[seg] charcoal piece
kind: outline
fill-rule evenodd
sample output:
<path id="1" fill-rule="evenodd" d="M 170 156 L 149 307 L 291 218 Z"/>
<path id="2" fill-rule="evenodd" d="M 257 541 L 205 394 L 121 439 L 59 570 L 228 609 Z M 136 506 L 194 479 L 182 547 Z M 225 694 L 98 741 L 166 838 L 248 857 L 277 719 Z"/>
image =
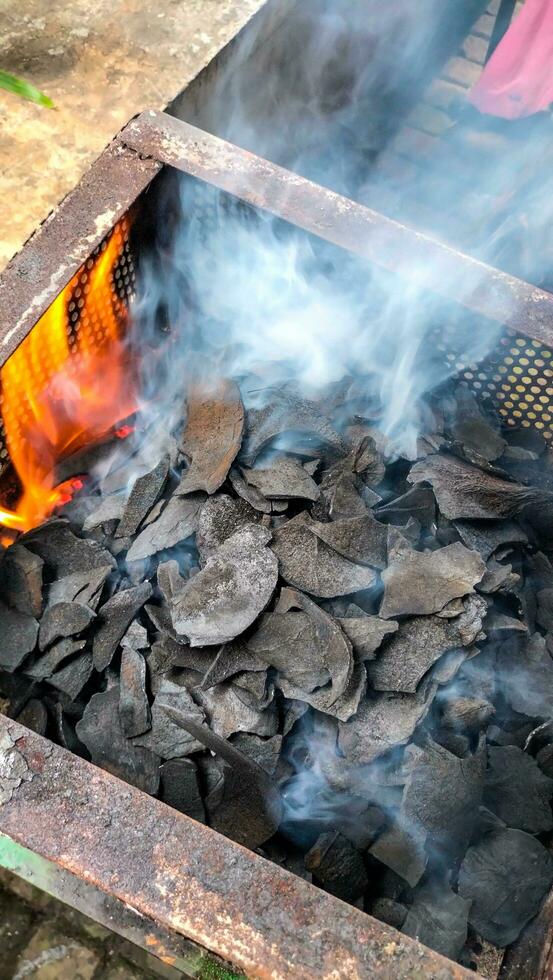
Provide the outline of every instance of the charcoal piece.
<path id="1" fill-rule="evenodd" d="M 426 869 L 428 857 L 425 849 L 426 837 L 419 827 L 413 828 L 405 826 L 403 822 L 396 822 L 392 819 L 389 826 L 369 848 L 370 855 L 405 881 L 413 888 L 418 884 Z"/>
<path id="2" fill-rule="evenodd" d="M 416 616 L 401 623 L 397 632 L 389 638 L 380 650 L 376 660 L 367 666 L 369 681 L 374 690 L 414 693 L 420 681 L 434 663 L 447 651 L 472 644 L 480 633 L 483 618 L 487 611 L 486 602 L 475 595 L 466 601 L 466 611 L 454 619 L 442 619 L 436 616 Z"/>
<path id="3" fill-rule="evenodd" d="M 487 594 L 492 594 L 499 591 L 503 593 L 511 591 L 518 585 L 520 578 L 517 574 L 513 573 L 512 566 L 509 564 L 504 565 L 498 562 L 493 557 L 488 560 L 485 574 L 477 587 L 477 591 Z"/>
<path id="4" fill-rule="evenodd" d="M 93 662 L 92 655 L 88 653 L 83 653 L 82 655 L 70 661 L 47 678 L 47 682 L 54 687 L 67 695 L 71 701 L 75 701 L 88 682 L 93 673 Z"/>
<path id="5" fill-rule="evenodd" d="M 247 483 L 261 492 L 266 499 L 273 500 L 301 499 L 315 501 L 319 498 L 320 491 L 317 485 L 301 464 L 291 459 L 284 457 L 275 457 L 268 468 L 243 469 L 242 473 Z"/>
<path id="6" fill-rule="evenodd" d="M 469 549 L 478 551 L 486 562 L 491 555 L 504 545 L 525 544 L 528 540 L 527 536 L 520 526 L 512 521 L 472 521 L 456 520 L 455 527 L 464 543 Z"/>
<path id="7" fill-rule="evenodd" d="M 306 612 L 290 610 L 284 613 L 275 612 L 264 615 L 255 633 L 249 637 L 246 644 L 248 650 L 268 665 L 276 669 L 293 684 L 309 692 L 328 683 L 332 679 L 326 661 L 326 648 L 321 646 L 314 620 Z"/>
<path id="8" fill-rule="evenodd" d="M 229 473 L 229 479 L 233 488 L 238 495 L 253 508 L 260 513 L 269 514 L 272 512 L 272 507 L 271 502 L 266 499 L 261 492 L 254 487 L 249 485 L 241 475 L 237 468 L 233 467 Z"/>
<path id="9" fill-rule="evenodd" d="M 34 649 L 37 641 L 39 625 L 34 617 L 7 606 L 0 602 L 0 668 L 11 672 L 17 669 Z"/>
<path id="10" fill-rule="evenodd" d="M 62 602 L 48 606 L 40 622 L 38 640 L 39 648 L 42 652 L 57 639 L 71 637 L 79 634 L 88 627 L 96 617 L 95 612 L 85 605 L 77 602 Z"/>
<path id="11" fill-rule="evenodd" d="M 152 586 L 147 582 L 126 590 L 115 593 L 101 608 L 98 615 L 98 623 L 93 641 L 92 649 L 94 658 L 94 665 L 97 670 L 103 670 L 108 666 L 121 640 L 134 617 L 144 604 L 152 596 Z"/>
<path id="12" fill-rule="evenodd" d="M 212 495 L 223 483 L 234 460 L 240 449 L 244 427 L 244 410 L 239 390 L 234 381 L 220 380 L 210 386 L 206 383 L 189 385 L 186 402 L 187 417 L 181 445 L 189 464 L 176 491 L 179 496 L 202 490 Z"/>
<path id="13" fill-rule="evenodd" d="M 82 526 L 84 531 L 91 531 L 104 524 L 114 521 L 119 522 L 125 509 L 126 501 L 125 495 L 117 494 L 111 494 L 100 499 L 98 506 L 88 514 L 84 521 Z"/>
<path id="14" fill-rule="evenodd" d="M 252 651 L 244 641 L 236 640 L 231 643 L 224 644 L 215 655 L 202 681 L 202 687 L 206 689 L 221 683 L 243 671 L 253 672 L 258 671 L 266 672 L 267 662 Z"/>
<path id="15" fill-rule="evenodd" d="M 121 727 L 127 737 L 141 735 L 151 727 L 151 714 L 146 691 L 146 663 L 144 658 L 140 653 L 129 647 L 123 647 L 121 656 L 119 714 Z"/>
<path id="16" fill-rule="evenodd" d="M 305 702 L 293 699 L 285 699 L 284 706 L 282 729 L 283 736 L 288 735 L 296 723 L 309 710 L 309 706 Z"/>
<path id="17" fill-rule="evenodd" d="M 318 884 L 331 894 L 345 901 L 354 902 L 363 894 L 369 883 L 362 856 L 346 837 L 338 832 L 328 832 L 320 835 L 305 857 L 305 867 L 311 873 Z"/>
<path id="18" fill-rule="evenodd" d="M 147 631 L 137 620 L 133 620 L 123 637 L 121 641 L 121 646 L 129 648 L 136 651 L 143 651 L 149 649 L 149 643 Z"/>
<path id="19" fill-rule="evenodd" d="M 398 630 L 398 623 L 392 620 L 384 620 L 377 616 L 363 615 L 365 616 L 350 616 L 343 618 L 338 618 L 338 622 L 343 631 L 351 642 L 356 660 L 373 660 L 384 639 Z"/>
<path id="20" fill-rule="evenodd" d="M 486 728 L 495 711 L 494 706 L 488 701 L 482 698 L 462 696 L 454 696 L 447 699 L 441 708 L 440 719 L 440 724 L 443 728 L 453 731 L 475 733 Z"/>
<path id="21" fill-rule="evenodd" d="M 365 516 L 368 512 L 368 506 L 363 497 L 359 479 L 356 475 L 343 469 L 341 472 L 328 474 L 321 483 L 321 489 L 326 505 L 327 516 L 333 521 Z"/>
<path id="22" fill-rule="evenodd" d="M 79 538 L 71 530 L 65 521 L 55 519 L 28 533 L 22 541 L 29 550 L 38 555 L 50 567 L 57 577 L 67 576 L 79 572 L 88 572 L 108 566 L 114 569 L 116 563 L 109 551 L 93 540 Z"/>
<path id="23" fill-rule="evenodd" d="M 248 692 L 231 681 L 228 681 L 205 690 L 198 686 L 190 687 L 196 702 L 203 708 L 213 732 L 225 739 L 238 732 L 246 732 L 268 737 L 275 735 L 278 728 L 278 717 L 275 702 L 266 707 L 261 707 L 257 699 Z"/>
<path id="24" fill-rule="evenodd" d="M 221 544 L 236 532 L 251 524 L 258 524 L 261 520 L 261 514 L 248 504 L 245 500 L 232 498 L 224 494 L 218 494 L 207 499 L 200 510 L 198 529 L 196 536 L 196 545 L 203 563 L 214 553 Z"/>
<path id="25" fill-rule="evenodd" d="M 416 727 L 428 711 L 432 698 L 421 694 L 410 695 L 385 693 L 370 697 L 361 702 L 357 714 L 346 723 L 339 724 L 338 746 L 350 764 L 366 765 L 393 747 L 401 745 L 410 739 Z"/>
<path id="26" fill-rule="evenodd" d="M 314 531 L 314 523 L 305 511 L 275 531 L 272 549 L 278 558 L 280 573 L 287 583 L 305 592 L 323 598 L 330 598 L 371 588 L 376 580 L 375 572 L 370 568 L 350 562 L 324 543 Z"/>
<path id="27" fill-rule="evenodd" d="M 488 768 L 484 792 L 484 804 L 507 825 L 533 834 L 537 834 L 553 829 L 553 822 L 550 801 L 553 794 L 553 781 L 543 774 L 535 760 L 516 746 L 490 746 L 488 750 Z"/>
<path id="28" fill-rule="evenodd" d="M 403 904 L 391 898 L 383 896 L 378 898 L 370 905 L 369 912 L 373 917 L 397 930 L 401 930 L 406 918 L 408 911 L 407 907 Z"/>
<path id="29" fill-rule="evenodd" d="M 379 505 L 375 510 L 376 517 L 380 520 L 384 519 L 389 522 L 396 525 L 405 525 L 411 517 L 417 519 L 422 527 L 429 528 L 435 520 L 436 506 L 434 495 L 431 490 L 417 485 L 402 495 L 385 504 Z"/>
<path id="30" fill-rule="evenodd" d="M 277 677 L 275 683 L 287 699 L 302 699 L 318 711 L 331 716 L 345 722 L 357 713 L 360 703 L 366 692 L 367 684 L 366 670 L 363 663 L 354 663 L 352 674 L 349 682 L 344 692 L 336 699 L 332 693 L 332 687 L 324 687 L 308 693 L 282 676 Z"/>
<path id="31" fill-rule="evenodd" d="M 0 562 L 0 589 L 6 604 L 24 614 L 37 618 L 41 617 L 43 601 L 42 596 L 43 572 L 43 560 L 37 555 L 32 553 L 22 543 L 14 543 L 3 556 Z"/>
<path id="32" fill-rule="evenodd" d="M 143 607 L 156 631 L 163 636 L 167 636 L 177 643 L 186 645 L 186 638 L 178 637 L 173 627 L 170 609 L 168 603 L 158 606 L 148 603 Z"/>
<path id="33" fill-rule="evenodd" d="M 553 744 L 549 744 L 539 750 L 536 756 L 536 761 L 544 774 L 550 778 L 553 778 Z"/>
<path id="34" fill-rule="evenodd" d="M 187 645 L 175 641 L 168 635 L 153 643 L 147 655 L 147 664 L 149 671 L 151 687 L 154 694 L 158 691 L 162 675 L 168 674 L 175 668 L 185 667 L 199 671 L 210 663 L 211 657 L 206 651 L 197 649 L 193 650 Z"/>
<path id="35" fill-rule="evenodd" d="M 341 520 L 336 520 L 326 523 L 313 522 L 309 525 L 314 534 L 336 552 L 351 561 L 381 569 L 385 568 L 387 561 L 387 548 L 388 530 L 386 526 L 375 519 L 370 513 L 364 516 Z"/>
<path id="36" fill-rule="evenodd" d="M 267 529 L 252 525 L 237 532 L 225 541 L 196 576 L 185 583 L 179 595 L 174 598 L 172 605 L 173 625 L 178 634 L 188 637 L 191 646 L 204 646 L 223 643 L 233 639 L 249 627 L 267 605 L 277 584 L 278 562 L 273 552 L 266 547 L 271 535 Z"/>
<path id="37" fill-rule="evenodd" d="M 140 528 L 142 530 L 159 518 L 167 502 L 162 498 L 155 503 L 141 523 Z"/>
<path id="38" fill-rule="evenodd" d="M 439 882 L 427 882 L 415 890 L 413 902 L 409 909 L 402 928 L 403 933 L 415 939 L 451 960 L 457 960 L 467 939 L 468 917 L 471 903 L 454 892 L 449 885 Z"/>
<path id="39" fill-rule="evenodd" d="M 146 748 L 165 759 L 170 759 L 191 754 L 201 749 L 202 745 L 171 719 L 170 707 L 177 707 L 180 711 L 197 719 L 200 723 L 204 717 L 203 711 L 194 701 L 186 686 L 176 683 L 168 677 L 162 677 L 151 710 L 151 729 L 132 740 L 132 744 Z"/>
<path id="40" fill-rule="evenodd" d="M 268 738 L 263 738 L 255 734 L 241 732 L 233 736 L 231 744 L 239 751 L 259 765 L 269 776 L 273 777 L 277 768 L 282 747 L 283 736 L 277 734 Z"/>
<path id="41" fill-rule="evenodd" d="M 76 572 L 58 579 L 51 584 L 48 589 L 48 607 L 61 602 L 71 602 L 76 601 L 95 610 L 100 600 L 102 590 L 105 582 L 112 571 L 112 565 L 106 565 L 96 568 Z"/>
<path id="42" fill-rule="evenodd" d="M 527 624 L 520 620 L 502 613 L 492 607 L 489 611 L 484 623 L 484 627 L 487 634 L 502 633 L 527 633 L 528 629 Z"/>
<path id="43" fill-rule="evenodd" d="M 421 553 L 410 549 L 403 544 L 395 545 L 397 538 L 391 531 L 390 563 L 382 573 L 384 595 L 379 615 L 385 619 L 403 615 L 426 615 L 440 611 L 450 600 L 470 594 L 485 572 L 485 564 L 477 552 L 470 551 L 459 542 L 434 551 Z"/>
<path id="44" fill-rule="evenodd" d="M 128 537 L 134 535 L 140 525 L 160 496 L 166 482 L 169 470 L 169 456 L 165 455 L 151 471 L 137 478 L 131 490 L 117 529 L 117 538 Z"/>
<path id="45" fill-rule="evenodd" d="M 41 656 L 30 667 L 26 668 L 25 673 L 37 680 L 44 680 L 53 674 L 64 661 L 74 654 L 83 650 L 86 643 L 86 639 L 80 639 L 64 638 L 53 644 L 48 651 Z"/>
<path id="46" fill-rule="evenodd" d="M 170 607 L 173 597 L 181 592 L 183 581 L 177 560 L 169 560 L 158 565 L 157 574 L 157 583 L 160 591 L 166 604 Z"/>
<path id="47" fill-rule="evenodd" d="M 516 829 L 497 827 L 490 830 L 480 841 L 469 848 L 459 870 L 458 891 L 462 897 L 472 902 L 469 914 L 469 922 L 475 931 L 496 946 L 504 947 L 514 942 L 523 928 L 538 911 L 542 901 L 553 883 L 553 859 L 545 847 L 529 834 Z"/>
<path id="48" fill-rule="evenodd" d="M 160 758 L 146 748 L 141 747 L 126 737 L 121 727 L 119 715 L 119 691 L 116 685 L 104 691 L 93 695 L 85 709 L 82 719 L 76 724 L 76 733 L 90 754 L 92 762 L 149 794 L 156 795 L 159 785 L 159 776 Z"/>
<path id="49" fill-rule="evenodd" d="M 343 453 L 343 443 L 329 421 L 320 411 L 319 407 L 315 402 L 299 398 L 288 392 L 273 392 L 271 402 L 261 409 L 249 409 L 247 413 L 245 437 L 241 453 L 241 459 L 246 465 L 251 466 L 263 448 L 278 436 L 291 436 L 291 444 L 288 448 L 295 452 L 303 448 L 302 436 L 307 436 L 314 449 L 319 445 L 324 445 L 339 453 Z"/>
<path id="50" fill-rule="evenodd" d="M 35 698 L 31 698 L 17 715 L 15 720 L 20 724 L 42 736 L 46 734 L 48 719 L 48 715 L 47 710 L 43 701 Z"/>
<path id="51" fill-rule="evenodd" d="M 549 586 L 537 592 L 537 607 L 536 620 L 537 624 L 547 631 L 553 631 L 553 587 Z"/>
<path id="52" fill-rule="evenodd" d="M 150 557 L 157 553 L 174 547 L 187 539 L 197 531 L 200 509 L 205 499 L 203 494 L 198 493 L 184 497 L 172 496 L 159 517 L 140 532 L 128 550 L 126 558 L 127 562 L 131 562 Z"/>
<path id="53" fill-rule="evenodd" d="M 195 820 L 202 823 L 206 822 L 205 810 L 198 781 L 198 771 L 194 762 L 189 759 L 173 759 L 164 763 L 161 767 L 160 772 L 161 798 L 165 803 Z"/>
<path id="54" fill-rule="evenodd" d="M 455 441 L 461 443 L 466 451 L 476 453 L 483 457 L 487 461 L 492 461 L 497 459 L 502 455 L 507 443 L 480 410 L 477 402 L 473 395 L 467 388 L 460 386 L 457 390 L 455 396 L 457 403 L 457 414 L 451 429 L 451 435 Z"/>
<path id="55" fill-rule="evenodd" d="M 216 735 L 211 730 L 180 710 L 173 707 L 168 710 L 174 722 L 187 728 L 192 736 L 212 751 L 225 763 L 222 781 L 209 792 L 205 800 L 210 826 L 217 831 L 250 848 L 258 847 L 271 837 L 277 830 L 282 817 L 282 802 L 276 786 L 265 770 L 252 759 L 238 750 L 235 746 Z"/>

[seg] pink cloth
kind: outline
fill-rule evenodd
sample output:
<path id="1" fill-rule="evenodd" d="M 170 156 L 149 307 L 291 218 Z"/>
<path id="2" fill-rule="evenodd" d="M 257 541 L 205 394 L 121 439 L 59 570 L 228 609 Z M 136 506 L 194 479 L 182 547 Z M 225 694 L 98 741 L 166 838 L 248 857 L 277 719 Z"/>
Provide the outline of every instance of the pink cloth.
<path id="1" fill-rule="evenodd" d="M 553 0 L 527 0 L 521 12 L 514 20 L 493 54 L 469 96 L 470 100 L 481 112 L 510 119 L 529 115 L 546 109 L 553 101 Z"/>

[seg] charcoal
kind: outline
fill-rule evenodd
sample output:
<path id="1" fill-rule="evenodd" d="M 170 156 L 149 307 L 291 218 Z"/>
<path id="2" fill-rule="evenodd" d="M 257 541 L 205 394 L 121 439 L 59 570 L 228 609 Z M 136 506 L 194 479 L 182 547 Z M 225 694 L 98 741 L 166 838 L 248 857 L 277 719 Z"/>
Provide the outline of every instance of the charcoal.
<path id="1" fill-rule="evenodd" d="M 20 667 L 27 656 L 34 650 L 38 638 L 39 624 L 34 617 L 7 606 L 0 602 L 0 668 L 9 671 L 13 671 Z"/>
<path id="2" fill-rule="evenodd" d="M 500 634 L 511 633 L 528 633 L 528 626 L 523 621 L 507 615 L 498 611 L 493 607 L 486 617 L 484 625 L 487 634 L 502 633 Z"/>
<path id="3" fill-rule="evenodd" d="M 401 930 L 406 918 L 408 911 L 407 907 L 403 904 L 390 898 L 382 896 L 378 898 L 370 905 L 369 912 L 373 917 L 397 930 Z"/>
<path id="4" fill-rule="evenodd" d="M 44 524 L 39 528 L 28 533 L 22 541 L 29 550 L 36 554 L 50 567 L 57 577 L 64 577 L 79 572 L 91 572 L 107 566 L 115 569 L 115 562 L 109 551 L 93 540 L 79 538 L 71 530 L 65 521 L 56 519 Z"/>
<path id="5" fill-rule="evenodd" d="M 211 662 L 211 656 L 206 651 L 197 649 L 193 650 L 187 645 L 175 642 L 170 636 L 164 636 L 159 640 L 154 642 L 147 656 L 147 665 L 149 669 L 150 681 L 153 693 L 156 693 L 163 674 L 168 674 L 175 668 L 182 667 L 200 670 Z"/>
<path id="6" fill-rule="evenodd" d="M 350 562 L 324 543 L 316 534 L 313 521 L 307 513 L 302 513 L 275 531 L 272 548 L 278 559 L 280 573 L 287 583 L 305 592 L 323 598 L 330 598 L 371 588 L 377 579 L 372 569 Z"/>
<path id="7" fill-rule="evenodd" d="M 0 590 L 7 605 L 26 615 L 37 618 L 41 617 L 43 602 L 42 595 L 43 573 L 43 562 L 41 558 L 27 549 L 22 543 L 16 543 L 10 547 L 0 562 Z"/>
<path id="8" fill-rule="evenodd" d="M 538 751 L 536 759 L 541 771 L 550 778 L 553 778 L 553 744 L 549 744 Z"/>
<path id="9" fill-rule="evenodd" d="M 343 450 L 342 441 L 327 418 L 326 419 L 315 402 L 299 398 L 288 392 L 274 392 L 270 403 L 262 409 L 249 409 L 247 413 L 245 439 L 242 447 L 241 458 L 246 465 L 251 466 L 261 451 L 278 436 L 290 435 L 292 440 L 290 448 L 297 453 L 304 447 L 300 436 L 307 436 L 314 448 L 321 445 L 327 446 L 340 454 Z"/>
<path id="10" fill-rule="evenodd" d="M 182 591 L 174 599 L 172 606 L 173 624 L 178 634 L 188 637 L 192 646 L 204 646 L 227 642 L 242 633 L 266 607 L 276 586 L 278 575 L 278 563 L 272 552 L 266 546 L 271 536 L 269 531 L 264 528 L 252 525 L 245 528 L 228 538 L 208 560 L 204 568 L 193 578 L 184 584 Z"/>
<path id="11" fill-rule="evenodd" d="M 94 665 L 97 670 L 103 670 L 108 666 L 119 644 L 131 622 L 137 613 L 152 594 L 152 587 L 148 582 L 114 594 L 101 608 L 98 615 L 98 623 L 94 637 L 93 646 Z"/>
<path id="12" fill-rule="evenodd" d="M 469 924 L 485 939 L 500 947 L 507 946 L 514 942 L 527 922 L 538 912 L 542 901 L 553 883 L 553 859 L 543 845 L 530 835 L 517 829 L 498 827 L 490 830 L 480 841 L 469 848 L 459 871 L 458 889 L 460 896 L 472 902 L 469 914 Z"/>
<path id="13" fill-rule="evenodd" d="M 325 503 L 325 509 L 322 515 L 333 521 L 365 516 L 368 512 L 368 506 L 362 494 L 362 488 L 360 480 L 354 473 L 342 469 L 337 472 L 332 471 L 324 477 L 321 486 L 322 497 Z"/>
<path id="14" fill-rule="evenodd" d="M 122 730 L 127 737 L 141 735 L 151 727 L 151 714 L 146 691 L 146 663 L 144 657 L 137 651 L 129 647 L 123 647 L 122 651 L 120 673 L 120 689 L 119 712 L 120 722 Z"/>
<path id="15" fill-rule="evenodd" d="M 347 722 L 339 724 L 339 748 L 350 763 L 362 765 L 367 764 L 393 747 L 406 743 L 413 733 L 417 725 L 428 711 L 431 700 L 426 693 L 412 695 L 385 693 L 370 697 L 361 703 L 356 715 Z"/>
<path id="16" fill-rule="evenodd" d="M 416 518 L 422 527 L 429 528 L 435 520 L 436 505 L 434 495 L 430 489 L 416 485 L 404 494 L 376 508 L 375 513 L 379 520 L 383 518 L 390 523 L 397 525 L 405 525 L 410 518 Z"/>
<path id="17" fill-rule="evenodd" d="M 83 523 L 83 530 L 87 532 L 114 521 L 119 522 L 124 512 L 126 504 L 125 496 L 118 494 L 111 494 L 101 499 L 97 507 L 88 514 Z"/>
<path id="18" fill-rule="evenodd" d="M 480 581 L 485 571 L 485 565 L 478 553 L 469 550 L 459 542 L 431 552 L 417 552 L 405 546 L 403 538 L 397 545 L 398 535 L 391 531 L 389 565 L 383 572 L 384 595 L 380 611 L 381 618 L 393 618 L 399 615 L 426 615 L 440 611 L 450 600 L 472 593 L 475 584 Z"/>
<path id="19" fill-rule="evenodd" d="M 201 508 L 196 539 L 196 544 L 203 564 L 214 553 L 221 544 L 236 532 L 251 524 L 258 524 L 261 520 L 261 515 L 244 500 L 232 498 L 224 494 L 218 494 L 207 499 Z"/>
<path id="20" fill-rule="evenodd" d="M 157 574 L 157 581 L 158 587 L 167 606 L 170 607 L 173 597 L 181 592 L 183 581 L 180 572 L 179 566 L 177 560 L 169 560 L 158 565 Z"/>
<path id="21" fill-rule="evenodd" d="M 451 433 L 454 440 L 462 444 L 465 450 L 471 451 L 479 454 L 487 461 L 492 461 L 501 456 L 507 444 L 488 420 L 481 412 L 475 398 L 467 388 L 460 386 L 456 391 L 457 415 L 451 429 Z"/>
<path id="22" fill-rule="evenodd" d="M 458 696 L 447 699 L 443 705 L 440 716 L 440 723 L 443 728 L 454 731 L 463 731 L 474 733 L 486 728 L 488 723 L 495 711 L 493 705 L 487 700 L 480 698 Z"/>
<path id="23" fill-rule="evenodd" d="M 247 649 L 266 664 L 276 669 L 293 684 L 309 692 L 328 683 L 332 679 L 325 660 L 326 648 L 321 646 L 314 620 L 306 612 L 290 610 L 284 613 L 275 612 L 267 614 L 261 619 L 258 629 L 247 641 Z M 301 657 L 297 656 L 301 649 Z"/>
<path id="24" fill-rule="evenodd" d="M 173 496 L 169 501 L 159 517 L 140 532 L 128 550 L 126 558 L 127 562 L 131 562 L 150 557 L 157 553 L 174 547 L 187 539 L 197 531 L 200 509 L 205 499 L 204 494 L 196 493 L 184 498 Z"/>
<path id="25" fill-rule="evenodd" d="M 165 803 L 195 820 L 202 823 L 206 822 L 205 810 L 199 786 L 197 767 L 191 759 L 171 759 L 163 764 L 160 770 L 161 798 Z"/>
<path id="26" fill-rule="evenodd" d="M 46 734 L 48 719 L 48 713 L 43 701 L 36 698 L 31 698 L 17 715 L 16 719 L 18 723 L 42 736 Z"/>
<path id="27" fill-rule="evenodd" d="M 51 676 L 65 660 L 84 649 L 87 640 L 81 639 L 64 638 L 53 644 L 48 651 L 36 660 L 34 664 L 26 669 L 25 673 L 37 680 L 43 680 Z"/>
<path id="28" fill-rule="evenodd" d="M 415 939 L 452 960 L 457 960 L 467 939 L 468 921 L 470 902 L 454 892 L 448 884 L 437 882 L 427 882 L 415 891 L 413 902 L 409 909 L 402 928 L 403 933 Z"/>
<path id="29" fill-rule="evenodd" d="M 133 485 L 117 528 L 117 538 L 128 537 L 134 535 L 144 519 L 157 501 L 163 490 L 169 471 L 169 456 L 165 455 L 151 471 L 137 478 Z"/>
<path id="30" fill-rule="evenodd" d="M 425 848 L 425 836 L 419 827 L 406 827 L 404 823 L 391 820 L 390 825 L 369 848 L 370 855 L 413 887 L 417 885 L 425 872 L 427 864 L 427 854 Z"/>
<path id="31" fill-rule="evenodd" d="M 179 711 L 196 718 L 201 722 L 204 716 L 202 709 L 195 703 L 186 687 L 176 683 L 167 677 L 163 677 L 153 703 L 151 711 L 151 730 L 133 739 L 132 744 L 149 750 L 164 759 L 171 759 L 192 754 L 203 746 L 185 730 L 173 721 L 170 709 L 175 706 Z"/>
<path id="32" fill-rule="evenodd" d="M 477 586 L 477 591 L 487 594 L 492 594 L 499 591 L 505 593 L 513 590 L 518 584 L 520 580 L 519 576 L 514 573 L 510 564 L 504 565 L 492 558 L 488 560 L 485 574 Z"/>
<path id="33" fill-rule="evenodd" d="M 488 752 L 488 768 L 484 793 L 484 804 L 507 825 L 534 834 L 538 834 L 553 829 L 553 817 L 550 802 L 553 792 L 553 781 L 543 774 L 535 760 L 515 746 L 490 746 Z"/>
<path id="34" fill-rule="evenodd" d="M 536 621 L 545 631 L 553 631 L 553 587 L 549 586 L 537 592 L 537 608 Z"/>
<path id="35" fill-rule="evenodd" d="M 53 686 L 67 695 L 71 701 L 76 700 L 92 675 L 93 669 L 93 659 L 91 654 L 87 653 L 83 654 L 72 660 L 64 666 L 57 670 L 47 679 L 49 684 Z"/>
<path id="36" fill-rule="evenodd" d="M 165 499 L 161 498 L 155 503 L 141 523 L 140 528 L 142 530 L 158 519 L 164 508 L 166 503 Z"/>
<path id="37" fill-rule="evenodd" d="M 478 551 L 486 562 L 500 547 L 505 545 L 524 544 L 528 541 L 527 534 L 513 521 L 467 521 L 459 520 L 455 522 L 455 526 L 463 542 L 469 549 Z"/>
<path id="38" fill-rule="evenodd" d="M 367 667 L 370 685 L 376 690 L 414 693 L 420 681 L 434 663 L 447 651 L 472 644 L 480 633 L 483 617 L 487 611 L 486 603 L 479 597 L 473 596 L 466 601 L 466 610 L 458 617 L 451 619 L 443 619 L 436 616 L 419 616 L 411 618 L 400 624 L 398 632 L 389 638 L 380 650 L 376 660 Z"/>
<path id="39" fill-rule="evenodd" d="M 104 584 L 112 571 L 112 565 L 106 565 L 96 568 L 76 572 L 58 579 L 48 587 L 48 607 L 61 602 L 70 602 L 77 601 L 95 610 L 99 602 Z"/>
<path id="40" fill-rule="evenodd" d="M 92 762 L 147 793 L 155 795 L 159 786 L 160 758 L 152 752 L 127 739 L 121 727 L 119 716 L 119 691 L 116 685 L 104 691 L 93 695 L 85 709 L 82 719 L 76 724 L 76 733 L 90 754 Z"/>
<path id="41" fill-rule="evenodd" d="M 318 538 L 339 554 L 351 561 L 361 564 L 369 565 L 375 568 L 382 569 L 386 566 L 388 528 L 375 519 L 370 513 L 362 517 L 339 520 L 334 520 L 328 523 L 311 522 L 310 528 Z"/>
<path id="42" fill-rule="evenodd" d="M 232 737 L 232 745 L 239 751 L 259 765 L 269 776 L 274 777 L 278 764 L 283 740 L 282 736 L 277 734 L 268 738 L 262 738 L 255 734 L 241 732 Z"/>
<path id="43" fill-rule="evenodd" d="M 133 620 L 123 637 L 121 641 L 121 647 L 127 647 L 136 651 L 141 651 L 148 650 L 150 645 L 149 643 L 147 631 L 137 620 Z"/>
<path id="44" fill-rule="evenodd" d="M 232 681 L 228 681 L 206 690 L 192 683 L 192 677 L 189 683 L 190 689 L 196 701 L 205 712 L 212 730 L 217 735 L 226 738 L 238 732 L 246 732 L 268 737 L 275 735 L 278 727 L 278 716 L 274 702 L 267 706 L 249 692 Z"/>
<path id="45" fill-rule="evenodd" d="M 338 623 L 352 645 L 355 658 L 362 661 L 373 660 L 384 639 L 398 630 L 398 623 L 392 620 L 384 620 L 377 616 L 363 615 L 365 616 L 349 616 L 342 618 L 338 618 Z"/>
<path id="46" fill-rule="evenodd" d="M 206 689 L 223 682 L 243 671 L 261 671 L 266 672 L 267 662 L 253 652 L 244 641 L 236 640 L 230 643 L 222 645 L 210 664 L 202 682 L 202 687 Z"/>
<path id="47" fill-rule="evenodd" d="M 71 637 L 79 634 L 88 627 L 96 617 L 95 612 L 85 605 L 77 602 L 60 602 L 53 605 L 49 605 L 41 619 L 38 638 L 39 649 L 43 651 L 57 639 Z"/>
<path id="48" fill-rule="evenodd" d="M 234 460 L 240 449 L 244 427 L 244 410 L 238 387 L 233 381 L 222 380 L 210 386 L 197 384 L 190 385 L 187 397 L 187 412 L 186 425 L 182 438 L 182 449 L 189 463 L 176 492 L 180 495 L 202 490 L 210 494 L 214 493 L 223 483 Z"/>
<path id="49" fill-rule="evenodd" d="M 236 493 L 240 497 L 254 509 L 261 513 L 270 514 L 272 510 L 271 502 L 266 499 L 261 492 L 254 487 L 248 484 L 237 469 L 233 467 L 229 473 L 229 479 L 232 486 Z"/>
<path id="50" fill-rule="evenodd" d="M 321 835 L 305 857 L 305 867 L 313 876 L 316 882 L 332 895 L 345 901 L 353 902 L 363 894 L 369 883 L 362 856 L 345 836 L 338 832 L 329 832 Z"/>
<path id="51" fill-rule="evenodd" d="M 317 485 L 301 464 L 285 457 L 277 457 L 272 460 L 269 468 L 243 469 L 242 473 L 247 483 L 261 492 L 266 499 L 275 500 L 301 499 L 315 501 L 319 498 L 320 491 Z"/>
<path id="52" fill-rule="evenodd" d="M 170 609 L 166 601 L 163 605 L 158 606 L 148 603 L 144 608 L 152 625 L 163 637 L 167 636 L 177 643 L 186 645 L 186 638 L 178 637 L 173 627 Z"/>

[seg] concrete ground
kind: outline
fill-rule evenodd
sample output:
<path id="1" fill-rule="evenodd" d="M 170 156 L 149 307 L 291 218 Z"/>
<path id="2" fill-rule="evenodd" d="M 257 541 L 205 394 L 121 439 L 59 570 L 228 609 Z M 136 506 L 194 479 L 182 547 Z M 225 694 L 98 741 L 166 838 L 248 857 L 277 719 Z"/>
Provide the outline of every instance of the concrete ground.
<path id="1" fill-rule="evenodd" d="M 263 0 L 154 0 L 0 0 L 0 69 L 21 75 L 54 99 L 55 110 L 42 109 L 0 89 L 0 268 L 6 264 L 48 212 L 68 192 L 118 129 L 134 114 L 146 108 L 163 108 L 214 56 L 263 4 Z"/>

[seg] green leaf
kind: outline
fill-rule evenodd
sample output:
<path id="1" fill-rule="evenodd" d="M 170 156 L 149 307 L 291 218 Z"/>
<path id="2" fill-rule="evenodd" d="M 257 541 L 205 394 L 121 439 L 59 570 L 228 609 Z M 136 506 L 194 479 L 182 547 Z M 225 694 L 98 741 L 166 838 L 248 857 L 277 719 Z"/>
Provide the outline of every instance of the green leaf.
<path id="1" fill-rule="evenodd" d="M 21 97 L 45 107 L 50 108 L 54 107 L 53 101 L 34 86 L 28 82 L 10 73 L 0 70 L 0 87 Z"/>

